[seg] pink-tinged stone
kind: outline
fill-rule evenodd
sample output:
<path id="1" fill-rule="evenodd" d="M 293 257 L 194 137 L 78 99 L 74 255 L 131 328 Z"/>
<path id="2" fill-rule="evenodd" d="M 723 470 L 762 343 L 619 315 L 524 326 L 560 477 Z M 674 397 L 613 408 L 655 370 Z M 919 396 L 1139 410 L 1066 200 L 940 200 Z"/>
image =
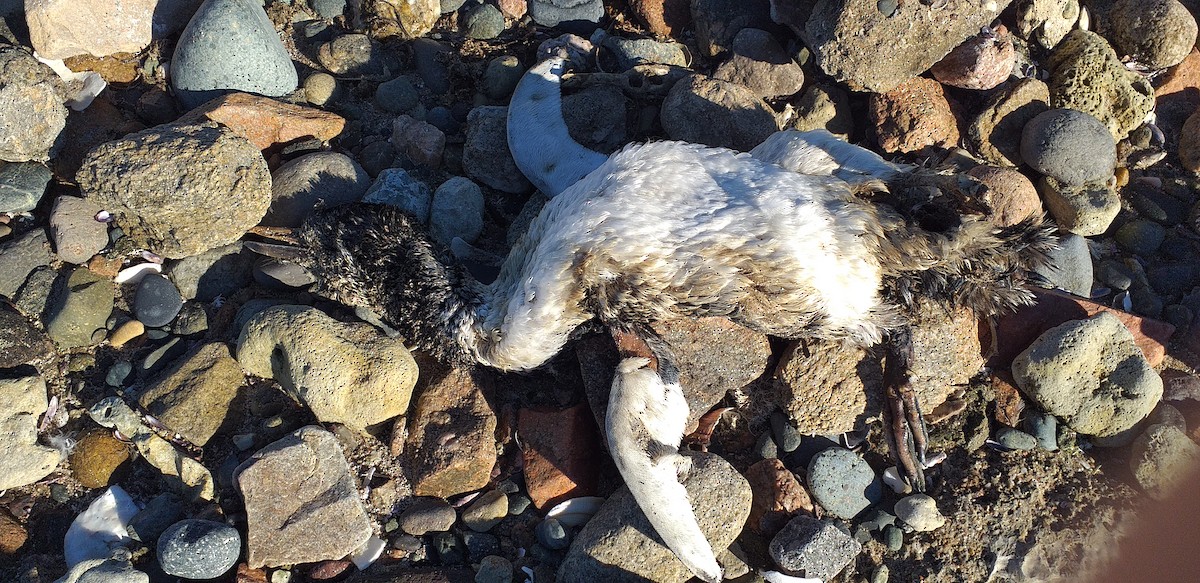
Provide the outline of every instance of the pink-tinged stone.
<path id="1" fill-rule="evenodd" d="M 177 123 L 191 123 L 203 119 L 211 120 L 227 126 L 236 134 L 249 140 L 261 150 L 310 137 L 327 141 L 340 134 L 345 124 L 345 119 L 335 114 L 321 110 L 282 102 L 266 97 L 244 93 L 232 93 L 214 99 L 203 104 L 184 115 Z"/>
<path id="2" fill-rule="evenodd" d="M 753 494 L 752 504 L 747 525 L 750 529 L 768 539 L 772 537 L 782 529 L 792 517 L 798 514 L 812 515 L 815 508 L 808 493 L 795 476 L 779 459 L 767 459 L 756 463 L 748 468 L 745 475 Z"/>
<path id="3" fill-rule="evenodd" d="M 871 94 L 868 103 L 868 115 L 875 127 L 880 147 L 888 153 L 905 153 L 918 151 L 928 146 L 957 147 L 960 137 L 957 118 L 942 86 L 935 80 L 918 77 L 908 80 L 889 92 Z"/>
<path id="4" fill-rule="evenodd" d="M 496 416 L 484 395 L 480 382 L 483 374 L 459 370 L 437 371 L 435 362 L 421 362 L 422 382 L 417 388 L 419 396 L 409 413 L 408 435 L 404 446 L 403 461 L 416 495 L 445 498 L 479 489 L 487 485 L 497 458 L 495 443 Z"/>
<path id="5" fill-rule="evenodd" d="M 632 12 L 638 20 L 645 24 L 652 33 L 659 36 L 677 37 L 682 33 L 684 28 L 691 24 L 692 16 L 689 0 L 629 0 L 628 4 Z"/>
<path id="6" fill-rule="evenodd" d="M 523 18 L 527 11 L 527 4 L 526 0 L 497 0 L 497 6 L 506 17 L 517 19 Z"/>
<path id="7" fill-rule="evenodd" d="M 1044 213 L 1041 200 L 1032 181 L 1019 171 L 1013 168 L 1004 168 L 981 165 L 968 170 L 967 174 L 983 183 L 988 188 L 983 200 L 991 207 L 992 213 L 990 217 L 995 224 L 1002 227 L 1013 225 L 1031 216 L 1039 216 Z"/>
<path id="8" fill-rule="evenodd" d="M 1176 328 L 1171 324 L 1126 312 L 1061 292 L 1048 290 L 1037 290 L 1033 291 L 1038 303 L 1001 317 L 996 324 L 996 349 L 988 364 L 994 368 L 1008 368 L 1015 357 L 1027 348 L 1036 338 L 1049 329 L 1069 321 L 1088 318 L 1100 312 L 1111 312 L 1132 332 L 1135 342 L 1153 368 L 1159 366 L 1165 357 L 1166 345 Z"/>
<path id="9" fill-rule="evenodd" d="M 934 78 L 942 84 L 967 89 L 985 90 L 994 88 L 1007 79 L 1012 71 L 1015 59 L 1015 52 L 1011 37 L 1002 25 L 996 31 L 988 30 L 969 39 L 957 47 L 930 69 Z"/>
<path id="10" fill-rule="evenodd" d="M 586 402 L 564 410 L 520 409 L 518 420 L 518 430 L 524 449 L 524 473 L 528 495 L 537 509 L 544 509 L 570 498 L 595 495 L 599 474 L 598 458 L 602 457 L 598 431 Z"/>
<path id="11" fill-rule="evenodd" d="M 1200 107 L 1200 50 L 1193 48 L 1181 63 L 1167 70 L 1161 78 L 1161 83 L 1155 90 L 1157 124 L 1167 136 L 1169 142 L 1180 137 L 1184 121 Z"/>
<path id="12" fill-rule="evenodd" d="M 25 0 L 25 13 L 32 46 L 39 55 L 48 59 L 62 59 L 87 53 L 98 57 L 119 53 L 138 53 L 152 41 L 153 15 L 159 0 Z"/>
<path id="13" fill-rule="evenodd" d="M 415 163 L 435 168 L 441 164 L 446 141 L 444 133 L 434 126 L 406 115 L 400 115 L 394 121 L 391 142 L 397 149 Z"/>

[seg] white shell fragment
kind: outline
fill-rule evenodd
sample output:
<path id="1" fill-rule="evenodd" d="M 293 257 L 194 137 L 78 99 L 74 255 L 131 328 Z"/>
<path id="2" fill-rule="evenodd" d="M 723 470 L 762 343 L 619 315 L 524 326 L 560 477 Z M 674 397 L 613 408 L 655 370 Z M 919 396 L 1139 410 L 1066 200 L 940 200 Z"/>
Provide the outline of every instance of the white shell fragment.
<path id="1" fill-rule="evenodd" d="M 591 519 L 599 510 L 604 501 L 602 497 L 580 497 L 564 501 L 551 508 L 545 518 L 554 518 L 566 527 L 576 527 L 581 526 Z"/>
<path id="2" fill-rule="evenodd" d="M 127 526 L 132 518 L 139 510 L 132 498 L 119 486 L 111 486 L 107 491 L 91 503 L 88 508 L 77 516 L 69 528 L 64 539 L 64 553 L 67 566 L 73 566 L 85 560 L 110 558 L 114 547 L 120 546 L 132 540 L 128 535 Z"/>
<path id="3" fill-rule="evenodd" d="M 350 556 L 350 560 L 360 571 L 365 570 L 379 558 L 386 547 L 386 542 L 377 537 L 372 535 L 360 549 Z"/>
<path id="4" fill-rule="evenodd" d="M 138 284 L 147 274 L 158 274 L 162 272 L 162 265 L 157 263 L 141 263 L 121 270 L 114 279 L 117 284 Z"/>
<path id="5" fill-rule="evenodd" d="M 77 94 L 65 101 L 66 105 L 75 111 L 82 111 L 88 107 L 99 93 L 108 85 L 99 74 L 91 71 L 83 72 L 72 72 L 61 59 L 51 60 L 45 59 L 35 54 L 36 59 L 49 67 L 64 81 L 69 83 L 77 81 L 82 82 L 82 87 Z"/>
<path id="6" fill-rule="evenodd" d="M 898 494 L 906 494 L 912 489 L 905 479 L 901 476 L 897 466 L 890 466 L 882 472 L 882 479 L 884 483 L 890 487 Z"/>
<path id="7" fill-rule="evenodd" d="M 791 576 L 775 571 L 760 571 L 760 576 L 768 583 L 823 583 L 822 579 L 814 578 L 807 578 Z"/>

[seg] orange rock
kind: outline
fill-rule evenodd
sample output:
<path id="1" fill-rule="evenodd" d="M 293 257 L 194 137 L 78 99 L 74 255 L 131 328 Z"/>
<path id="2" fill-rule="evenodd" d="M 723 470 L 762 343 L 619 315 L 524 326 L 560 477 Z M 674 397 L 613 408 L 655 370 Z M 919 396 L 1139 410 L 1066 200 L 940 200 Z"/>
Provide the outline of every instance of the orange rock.
<path id="1" fill-rule="evenodd" d="M 1162 84 L 1155 89 L 1157 124 L 1171 141 L 1181 136 L 1182 127 L 1185 120 L 1200 107 L 1200 51 L 1193 49 L 1189 55 L 1179 64 L 1168 69 L 1162 79 Z"/>
<path id="2" fill-rule="evenodd" d="M 653 34 L 660 36 L 678 37 L 682 33 L 684 28 L 691 24 L 692 16 L 689 2 L 685 0 L 630 0 L 629 7 L 638 20 L 645 24 Z"/>
<path id="3" fill-rule="evenodd" d="M 586 402 L 564 410 L 523 409 L 519 412 L 518 431 L 524 447 L 525 478 L 528 495 L 537 509 L 544 509 L 570 498 L 595 495 L 599 474 L 597 459 L 601 451 L 597 429 Z"/>
<path id="4" fill-rule="evenodd" d="M 973 168 L 966 173 L 977 179 L 988 188 L 984 198 L 992 210 L 991 219 L 999 226 L 1008 226 L 1013 225 L 1030 216 L 1044 214 L 1041 200 L 1036 188 L 1029 178 L 1014 168 L 1002 168 L 993 166 L 981 165 Z"/>
<path id="5" fill-rule="evenodd" d="M 0 511 L 0 555 L 11 555 L 16 553 L 25 543 L 28 537 L 27 531 L 21 524 L 6 511 Z"/>
<path id="6" fill-rule="evenodd" d="M 108 278 L 115 278 L 124 264 L 121 258 L 109 258 L 102 255 L 95 255 L 87 262 L 87 268 L 97 275 Z"/>
<path id="7" fill-rule="evenodd" d="M 110 345 L 114 348 L 120 348 L 129 341 L 142 335 L 145 331 L 144 325 L 139 320 L 129 320 L 111 332 L 109 339 Z"/>
<path id="8" fill-rule="evenodd" d="M 992 377 L 992 389 L 995 396 L 996 409 L 995 416 L 998 422 L 1011 427 L 1019 427 L 1021 415 L 1025 407 L 1025 402 L 1011 375 L 1004 371 L 998 371 Z"/>
<path id="9" fill-rule="evenodd" d="M 244 563 L 240 563 L 237 568 L 236 583 L 265 583 L 268 581 L 266 573 L 263 569 L 252 568 Z"/>
<path id="10" fill-rule="evenodd" d="M 485 374 L 459 370 L 437 371 L 435 362 L 421 362 L 422 376 L 429 375 L 416 389 L 419 396 L 408 417 L 410 426 L 401 461 L 409 474 L 415 495 L 445 498 L 479 489 L 488 484 L 497 456 L 495 442 L 496 416 L 486 399 L 480 381 L 490 379 Z"/>
<path id="11" fill-rule="evenodd" d="M 248 139 L 261 149 L 266 149 L 274 145 L 289 143 L 299 139 L 312 137 L 326 141 L 340 134 L 345 124 L 345 119 L 335 114 L 317 109 L 284 103 L 270 98 L 243 93 L 232 93 L 212 100 L 185 114 L 177 123 L 195 123 L 203 118 L 225 124 L 237 134 Z"/>
<path id="12" fill-rule="evenodd" d="M 1008 368 L 1013 359 L 1046 330 L 1071 320 L 1085 319 L 1102 311 L 1113 313 L 1129 329 L 1151 366 L 1158 367 L 1165 357 L 1166 344 L 1176 329 L 1171 324 L 1119 310 L 1062 292 L 1037 289 L 1034 293 L 1038 303 L 1001 317 L 996 324 L 996 351 L 988 364 L 994 368 Z"/>
<path id="13" fill-rule="evenodd" d="M 772 537 L 787 524 L 790 519 L 798 514 L 812 515 L 814 508 L 810 496 L 791 471 L 779 459 L 768 459 L 755 463 L 745 473 L 753 494 L 753 500 L 747 524 L 751 530 L 768 538 Z"/>
<path id="14" fill-rule="evenodd" d="M 869 118 L 875 126 L 880 148 L 889 153 L 899 153 L 916 152 L 927 146 L 953 147 L 958 145 L 960 138 L 957 118 L 941 84 L 931 79 L 916 77 L 885 93 L 872 93 L 868 101 Z"/>

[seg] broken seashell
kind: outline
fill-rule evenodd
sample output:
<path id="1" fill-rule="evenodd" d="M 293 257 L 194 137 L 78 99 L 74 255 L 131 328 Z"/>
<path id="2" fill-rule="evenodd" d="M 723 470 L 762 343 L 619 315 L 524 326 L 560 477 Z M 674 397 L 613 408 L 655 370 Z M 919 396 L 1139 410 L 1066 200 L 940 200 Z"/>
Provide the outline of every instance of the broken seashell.
<path id="1" fill-rule="evenodd" d="M 64 538 L 64 557 L 68 566 L 73 566 L 88 559 L 106 559 L 110 557 L 114 548 L 123 545 L 132 540 L 128 533 L 127 527 L 131 519 L 140 510 L 132 499 L 121 487 L 113 485 L 90 504 L 88 508 L 77 516 L 70 526 Z"/>
<path id="2" fill-rule="evenodd" d="M 162 273 L 162 265 L 157 263 L 140 263 L 121 270 L 116 276 L 114 280 L 116 284 L 124 284 L 126 283 L 135 284 L 139 282 L 147 275 L 152 273 L 157 274 Z"/>

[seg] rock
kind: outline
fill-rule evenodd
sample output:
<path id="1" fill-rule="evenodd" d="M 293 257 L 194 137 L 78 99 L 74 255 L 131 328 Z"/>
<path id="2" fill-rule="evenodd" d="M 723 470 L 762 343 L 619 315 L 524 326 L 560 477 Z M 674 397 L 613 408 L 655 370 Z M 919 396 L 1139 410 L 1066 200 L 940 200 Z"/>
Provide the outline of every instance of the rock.
<path id="1" fill-rule="evenodd" d="M 1102 37 L 1094 33 L 1081 30 L 1072 30 L 1052 53 L 1046 63 L 1051 72 L 1049 86 L 1051 107 L 1077 110 L 1093 116 L 1105 125 L 1116 140 L 1122 139 L 1139 126 L 1154 106 L 1154 92 L 1148 81 L 1136 73 L 1125 68 L 1114 51 Z"/>
<path id="2" fill-rule="evenodd" d="M 571 498 L 596 495 L 599 481 L 599 468 L 595 461 L 602 450 L 597 427 L 586 403 L 581 403 L 565 410 L 549 410 L 542 408 L 523 408 L 518 413 L 518 427 L 523 453 L 525 486 L 531 500 L 538 509 L 544 510 Z"/>
<path id="3" fill-rule="evenodd" d="M 1058 451 L 1057 436 L 1057 418 L 1050 414 L 1035 412 L 1031 412 L 1026 418 L 1026 424 L 1028 432 L 1036 438 L 1038 446 L 1047 451 Z"/>
<path id="4" fill-rule="evenodd" d="M 95 220 L 95 215 L 103 209 L 93 202 L 71 196 L 63 196 L 56 199 L 50 218 L 50 232 L 59 258 L 69 263 L 84 264 L 95 254 L 108 245 L 109 241 L 107 224 Z"/>
<path id="5" fill-rule="evenodd" d="M 1015 358 L 1012 365 L 1013 374 L 1023 393 L 1039 403 L 1045 411 L 1064 421 L 1069 427 L 1083 434 L 1101 437 L 1112 436 L 1131 427 L 1147 415 L 1162 396 L 1162 380 L 1151 367 L 1120 320 L 1108 313 L 1101 313 L 1088 319 L 1069 322 L 1046 331 L 1027 349 Z"/>
<path id="6" fill-rule="evenodd" d="M 799 514 L 813 514 L 813 505 L 808 493 L 800 483 L 792 472 L 787 469 L 783 462 L 777 459 L 765 459 L 749 467 L 745 474 L 753 493 L 752 505 L 747 525 L 753 531 L 765 537 L 772 537 L 793 517 Z"/>
<path id="7" fill-rule="evenodd" d="M 235 293 L 247 285 L 250 280 L 253 253 L 244 250 L 240 241 L 225 246 L 214 248 L 178 261 L 170 270 L 168 274 L 184 299 L 210 302 L 219 296 L 227 297 Z"/>
<path id="8" fill-rule="evenodd" d="M 1015 57 L 1015 52 L 1012 41 L 1006 29 L 1002 28 L 995 30 L 986 27 L 983 32 L 968 39 L 951 51 L 931 68 L 932 75 L 939 83 L 965 89 L 986 90 L 994 88 L 1007 80 L 1013 68 Z"/>
<path id="9" fill-rule="evenodd" d="M 271 181 L 266 163 L 256 146 L 222 126 L 209 122 L 202 125 L 151 128 L 99 146 L 88 155 L 76 178 L 86 198 L 115 214 L 119 224 L 136 243 L 168 258 L 182 258 L 233 242 L 258 223 L 270 204 Z"/>
<path id="10" fill-rule="evenodd" d="M 402 459 L 416 496 L 447 497 L 479 489 L 489 482 L 496 459 L 495 439 L 496 417 L 475 377 L 470 372 L 454 370 L 442 375 L 425 377 L 417 400 L 408 416 L 409 429 Z"/>
<path id="11" fill-rule="evenodd" d="M 1077 24 L 1080 14 L 1080 3 L 1076 0 L 1031 0 L 1017 4 L 1016 32 L 1020 36 L 1034 41 L 1046 49 L 1054 49 L 1063 38 Z"/>
<path id="12" fill-rule="evenodd" d="M 430 235 L 434 240 L 447 245 L 457 236 L 468 243 L 474 242 L 483 228 L 484 201 L 482 192 L 478 185 L 464 177 L 452 177 L 441 185 L 433 194 L 430 212 Z"/>
<path id="13" fill-rule="evenodd" d="M 157 547 L 158 562 L 165 573 L 187 579 L 215 579 L 228 571 L 237 563 L 241 548 L 241 537 L 236 529 L 225 524 L 208 520 L 190 519 L 176 523 L 167 529 L 158 540 Z"/>
<path id="14" fill-rule="evenodd" d="M 471 503 L 462 513 L 463 524 L 475 532 L 486 532 L 496 525 L 508 515 L 508 499 L 505 493 L 497 490 L 493 490 L 484 494 Z"/>
<path id="15" fill-rule="evenodd" d="M 49 160 L 51 149 L 55 147 L 56 140 L 66 125 L 68 111 L 64 104 L 62 84 L 55 73 L 24 50 L 15 46 L 0 46 L 0 160 L 11 162 L 44 161 Z"/>
<path id="16" fill-rule="evenodd" d="M 200 122 L 206 119 L 225 125 L 236 134 L 249 140 L 261 150 L 296 142 L 308 138 L 329 141 L 341 133 L 345 124 L 345 119 L 333 113 L 247 93 L 237 92 L 215 98 L 192 110 L 179 120 L 179 124 Z"/>
<path id="17" fill-rule="evenodd" d="M 482 4 L 468 11 L 465 19 L 463 32 L 468 38 L 477 39 L 493 39 L 500 35 L 505 29 L 504 16 L 498 8 L 490 4 Z"/>
<path id="18" fill-rule="evenodd" d="M 479 570 L 475 576 L 474 583 L 512 583 L 513 564 L 502 556 L 490 555 L 483 558 L 480 563 Z"/>
<path id="19" fill-rule="evenodd" d="M 1116 241 L 1124 250 L 1137 255 L 1148 256 L 1156 252 L 1166 236 L 1166 230 L 1160 225 L 1152 221 L 1141 219 L 1135 219 L 1120 227 L 1113 236 Z"/>
<path id="20" fill-rule="evenodd" d="M 373 37 L 382 39 L 396 37 L 400 40 L 409 40 L 421 38 L 431 31 L 441 14 L 441 0 L 368 0 L 363 5 L 367 15 L 367 20 Z"/>
<path id="21" fill-rule="evenodd" d="M 133 568 L 127 557 L 106 559 L 102 558 L 88 559 L 75 564 L 62 578 L 57 580 L 56 583 L 150 583 L 150 576 Z"/>
<path id="22" fill-rule="evenodd" d="M 1031 119 L 1049 109 L 1049 87 L 1044 83 L 1034 78 L 1021 79 L 998 91 L 986 104 L 967 129 L 967 142 L 972 151 L 991 164 L 1003 166 L 1019 166 L 1024 164 L 1020 147 L 1023 129 Z"/>
<path id="23" fill-rule="evenodd" d="M 950 393 L 957 387 L 968 385 L 984 364 L 977 318 L 972 311 L 962 308 L 948 310 L 930 303 L 922 303 L 918 308 L 916 319 L 917 324 L 912 327 L 912 341 L 916 357 L 911 364 L 910 381 L 922 405 L 932 410 L 946 401 Z"/>
<path id="24" fill-rule="evenodd" d="M 207 0 L 196 12 L 180 36 L 171 61 L 171 83 L 177 95 L 188 108 L 194 107 L 230 91 L 241 91 L 274 97 L 287 94 L 296 89 L 298 82 L 296 70 L 274 27 L 260 3 L 255 0 Z"/>
<path id="25" fill-rule="evenodd" d="M 831 522 L 801 515 L 794 518 L 772 540 L 769 548 L 771 557 L 779 565 L 790 572 L 803 572 L 806 577 L 819 579 L 823 581 L 832 579 L 848 565 L 862 550 L 862 545 Z"/>
<path id="26" fill-rule="evenodd" d="M 309 0 L 309 5 L 317 15 L 324 19 L 333 19 L 342 15 L 346 7 L 346 0 Z"/>
<path id="27" fill-rule="evenodd" d="M 1062 229 L 1086 237 L 1105 233 L 1120 211 L 1120 199 L 1114 189 L 1108 183 L 1092 183 L 1077 187 L 1064 185 L 1052 177 L 1044 176 L 1036 184 L 1050 214 Z"/>
<path id="28" fill-rule="evenodd" d="M 496 100 L 503 100 L 510 96 L 524 73 L 524 69 L 517 57 L 510 55 L 502 55 L 490 60 L 485 69 L 481 80 L 482 90 L 489 98 Z M 564 115 L 568 112 L 564 111 Z"/>
<path id="29" fill-rule="evenodd" d="M 568 2 L 561 0 L 527 0 L 527 9 L 529 17 L 537 24 L 551 28 L 566 24 L 580 29 L 580 34 L 584 34 L 583 29 L 588 28 L 586 25 L 599 23 L 604 14 L 604 8 L 602 0 L 585 0 Z"/>
<path id="30" fill-rule="evenodd" d="M 1002 227 L 1014 225 L 1027 218 L 1041 216 L 1044 212 L 1041 199 L 1033 183 L 1021 172 L 1012 168 L 1004 168 L 981 165 L 968 170 L 967 174 L 985 185 L 987 189 L 983 196 L 983 201 L 993 210 L 989 218 L 997 225 Z"/>
<path id="31" fill-rule="evenodd" d="M 804 75 L 800 66 L 793 61 L 781 45 L 766 31 L 746 27 L 737 33 L 732 42 L 732 54 L 729 59 L 717 67 L 713 74 L 713 78 L 747 87 L 759 97 L 768 98 L 792 95 L 800 90 L 804 83 Z"/>
<path id="32" fill-rule="evenodd" d="M 173 364 L 171 368 L 147 387 L 139 397 L 141 407 L 170 429 L 180 434 L 194 445 L 203 447 L 225 422 L 232 404 L 245 380 L 243 370 L 232 357 L 227 345 L 218 342 L 199 346 Z"/>
<path id="33" fill-rule="evenodd" d="M 430 210 L 433 196 L 428 187 L 422 182 L 410 176 L 404 169 L 392 168 L 382 171 L 362 198 L 362 202 L 386 204 L 399 208 L 422 224 L 428 223 L 430 218 Z"/>
<path id="34" fill-rule="evenodd" d="M 91 431 L 80 438 L 69 456 L 72 476 L 85 488 L 105 488 L 115 481 L 119 480 L 127 473 L 130 456 L 129 446 L 118 440 L 109 431 Z"/>
<path id="35" fill-rule="evenodd" d="M 422 536 L 431 532 L 447 532 L 457 519 L 456 511 L 444 501 L 436 498 L 421 498 L 398 517 L 400 528 L 406 533 L 416 536 Z"/>
<path id="36" fill-rule="evenodd" d="M 41 330 L 34 326 L 26 316 L 8 306 L 0 307 L 0 369 L 13 368 L 47 356 L 53 349 L 47 336 Z"/>
<path id="37" fill-rule="evenodd" d="M 1178 154 L 1181 163 L 1189 172 L 1200 173 L 1200 108 L 1197 112 L 1188 117 L 1181 130 L 1179 139 Z"/>
<path id="38" fill-rule="evenodd" d="M 323 106 L 341 96 L 341 91 L 336 79 L 331 74 L 320 72 L 316 72 L 306 77 L 303 86 L 305 97 L 309 103 L 319 106 Z"/>
<path id="39" fill-rule="evenodd" d="M 996 433 L 996 441 L 1002 446 L 1011 450 L 1032 450 L 1038 446 L 1037 438 L 1029 434 L 1010 427 L 1003 427 Z"/>
<path id="40" fill-rule="evenodd" d="M 379 84 L 375 92 L 375 102 L 382 109 L 391 113 L 403 113 L 417 106 L 420 102 L 420 97 L 418 91 L 406 77 L 401 76 Z"/>
<path id="41" fill-rule="evenodd" d="M 1197 37 L 1197 23 L 1193 16 L 1183 4 L 1175 0 L 1160 0 L 1142 1 L 1118 0 L 1112 4 L 1112 9 L 1108 12 L 1110 37 L 1114 46 L 1121 54 L 1130 56 L 1140 64 L 1150 69 L 1161 69 L 1173 66 L 1181 62 L 1195 46 Z"/>
<path id="42" fill-rule="evenodd" d="M 182 306 L 183 300 L 179 292 L 168 278 L 162 275 L 152 274 L 143 278 L 138 286 L 132 307 L 136 318 L 145 325 L 151 327 L 159 327 L 167 325 L 175 318 Z"/>
<path id="43" fill-rule="evenodd" d="M 54 258 L 45 229 L 33 229 L 20 237 L 0 243 L 0 294 L 12 298 L 32 272 L 39 267 L 48 265 Z"/>
<path id="44" fill-rule="evenodd" d="M 829 514 L 849 520 L 871 505 L 880 502 L 883 494 L 882 484 L 868 464 L 856 454 L 844 448 L 832 447 L 821 452 L 814 456 L 808 465 L 808 484 L 811 495 Z"/>
<path id="45" fill-rule="evenodd" d="M 1186 136 L 1180 132 L 1184 122 L 1200 105 L 1200 51 L 1193 49 L 1179 64 L 1164 71 L 1160 78 L 1160 83 L 1155 89 L 1157 125 L 1163 131 L 1168 143 L 1174 143 Z"/>
<path id="46" fill-rule="evenodd" d="M 9 213 L 23 213 L 35 209 L 45 192 L 52 175 L 49 169 L 44 164 L 28 162 L 26 163 L 0 163 L 0 212 Z"/>
<path id="47" fill-rule="evenodd" d="M 749 28 L 768 30 L 774 26 L 770 18 L 770 5 L 768 0 L 741 1 L 737 0 L 692 0 L 691 12 L 697 44 L 704 56 L 713 57 L 730 50 L 737 32 Z"/>
<path id="48" fill-rule="evenodd" d="M 626 488 L 622 487 L 605 502 L 599 511 L 577 535 L 558 571 L 557 581 L 564 583 L 599 581 L 628 582 L 649 580 L 653 581 L 682 583 L 692 577 L 691 573 L 657 537 L 653 528 Z M 738 535 L 750 510 L 752 496 L 749 485 L 736 470 L 718 456 L 693 452 L 682 452 L 692 460 L 691 470 L 683 481 L 700 527 L 714 550 L 727 548 Z"/>
<path id="49" fill-rule="evenodd" d="M 770 107 L 747 88 L 697 74 L 690 74 L 674 84 L 663 103 L 660 116 L 664 131 L 673 139 L 744 151 L 748 151 L 779 129 L 777 121 Z"/>
<path id="50" fill-rule="evenodd" d="M 415 163 L 433 168 L 440 166 L 444 153 L 446 138 L 442 131 L 431 124 L 418 120 L 406 115 L 400 115 L 393 121 L 393 130 L 390 141 L 402 153 Z"/>
<path id="51" fill-rule="evenodd" d="M 526 0 L 497 0 L 497 6 L 506 17 L 518 20 L 522 19 L 527 14 L 527 4 Z"/>
<path id="52" fill-rule="evenodd" d="M 800 36 L 813 51 L 817 63 L 826 73 L 847 84 L 854 91 L 888 92 L 928 69 L 964 41 L 992 22 L 1009 3 L 1004 1 L 982 5 L 947 5 L 933 18 L 927 10 L 899 10 L 890 15 L 880 12 L 876 3 L 845 0 L 818 0 Z"/>
<path id="53" fill-rule="evenodd" d="M 689 54 L 686 47 L 678 43 L 668 42 L 659 42 L 653 39 L 643 38 L 634 39 L 610 35 L 603 38 L 602 46 L 608 49 L 616 62 L 616 71 L 626 71 L 638 65 L 647 64 L 661 64 L 687 67 L 689 63 Z M 785 54 L 784 58 L 790 60 Z"/>
<path id="54" fill-rule="evenodd" d="M 552 550 L 562 550 L 568 548 L 570 544 L 570 536 L 560 521 L 554 518 L 547 518 L 536 526 L 535 532 L 538 542 L 543 546 Z"/>
<path id="55" fill-rule="evenodd" d="M 1104 124 L 1092 116 L 1082 112 L 1068 109 L 1053 109 L 1039 114 L 1025 125 L 1021 141 L 1021 155 L 1023 160 L 1037 171 L 1054 178 L 1068 186 L 1078 186 L 1089 182 L 1104 181 L 1111 177 L 1116 163 L 1116 146 Z"/>
<path id="56" fill-rule="evenodd" d="M 45 59 L 61 59 L 82 54 L 102 56 L 118 53 L 138 53 L 150 44 L 152 32 L 152 18 L 159 0 L 94 0 L 83 2 L 68 0 L 25 0 L 25 19 L 28 24 L 31 45 Z"/>
<path id="57" fill-rule="evenodd" d="M 272 203 L 259 224 L 270 226 L 298 227 L 316 207 L 327 208 L 358 201 L 367 190 L 369 178 L 364 169 L 351 158 L 343 154 L 334 152 L 316 152 L 291 160 L 272 173 Z"/>
<path id="58" fill-rule="evenodd" d="M 780 408 L 804 434 L 834 434 L 852 431 L 868 417 L 867 394 L 877 394 L 882 387 L 882 370 L 877 359 L 872 358 L 866 350 L 849 344 L 832 341 L 816 341 L 805 343 L 797 341 L 790 344 L 784 353 L 775 372 L 775 399 Z"/>
<path id="59" fill-rule="evenodd" d="M 336 75 L 371 76 L 386 74 L 381 48 L 367 35 L 352 33 L 339 36 L 319 47 L 316 60 L 327 70 Z"/>
<path id="60" fill-rule="evenodd" d="M 428 90 L 435 94 L 443 94 L 448 92 L 450 88 L 450 72 L 446 63 L 450 60 L 450 49 L 438 42 L 431 39 L 418 38 L 411 42 L 418 73 Z"/>
<path id="61" fill-rule="evenodd" d="M 248 562 L 251 567 L 276 566 L 343 558 L 365 544 L 372 533 L 371 524 L 359 498 L 354 479 L 336 437 L 318 426 L 306 426 L 263 448 L 236 469 L 235 482 L 246 506 Z"/>
<path id="62" fill-rule="evenodd" d="M 906 497 L 897 502 L 895 508 L 896 516 L 918 532 L 927 532 L 935 530 L 945 524 L 946 520 L 939 511 L 935 500 L 926 494 L 915 494 Z"/>
<path id="63" fill-rule="evenodd" d="M 927 146 L 952 147 L 958 145 L 959 135 L 956 116 L 942 86 L 935 81 L 923 78 L 914 78 L 901 84 L 887 93 L 873 93 L 869 99 L 869 117 L 876 128 L 876 132 L 881 148 L 888 153 L 904 153 L 917 151 Z"/>
<path id="64" fill-rule="evenodd" d="M 23 547 L 28 538 L 28 533 L 18 520 L 14 518 L 7 512 L 0 512 L 0 555 L 14 555 Z"/>
<path id="65" fill-rule="evenodd" d="M 495 106 L 474 107 L 468 115 L 465 140 L 463 148 L 462 166 L 468 177 L 484 185 L 506 193 L 522 194 L 530 191 L 533 187 L 518 168 L 508 147 L 507 134 L 507 108 Z"/>
<path id="66" fill-rule="evenodd" d="M 40 377 L 26 377 L 14 379 L 0 380 L 0 434 L 5 436 L 0 457 L 0 489 L 18 488 L 35 482 L 45 477 L 55 470 L 62 457 L 60 450 L 38 444 L 37 420 L 46 410 L 48 402 L 45 381 Z"/>
<path id="67" fill-rule="evenodd" d="M 1060 238 L 1058 247 L 1049 253 L 1050 264 L 1035 271 L 1055 287 L 1081 297 L 1090 297 L 1093 280 L 1092 262 L 1086 239 L 1077 235 L 1067 234 Z"/>
<path id="68" fill-rule="evenodd" d="M 291 396 L 309 407 L 319 421 L 342 423 L 352 428 L 360 429 L 392 418 L 406 412 L 417 377 L 417 365 L 400 340 L 382 335 L 368 324 L 338 322 L 315 308 L 285 305 L 269 308 L 252 317 L 240 334 L 237 344 L 237 360 L 248 373 L 265 378 L 275 378 Z"/>
<path id="69" fill-rule="evenodd" d="M 656 36 L 678 38 L 681 34 L 684 28 L 690 26 L 692 18 L 689 0 L 631 0 L 628 4 L 632 13 Z"/>
<path id="70" fill-rule="evenodd" d="M 562 111 L 570 136 L 576 141 L 588 148 L 603 153 L 615 152 L 629 142 L 628 112 L 632 105 L 619 88 L 609 85 L 589 87 L 563 98 Z"/>
<path id="71" fill-rule="evenodd" d="M 802 131 L 824 129 L 847 140 L 854 129 L 853 115 L 850 110 L 849 98 L 845 91 L 834 85 L 813 84 L 802 95 L 795 107 L 795 117 L 789 121 L 787 129 Z"/>
<path id="72" fill-rule="evenodd" d="M 1147 428 L 1145 432 L 1135 439 L 1130 451 L 1130 468 L 1139 485 L 1154 499 L 1163 499 L 1168 497 L 1185 484 L 1200 462 L 1200 447 L 1194 442 L 1179 428 L 1166 424 L 1155 424 Z"/>
<path id="73" fill-rule="evenodd" d="M 145 543 L 149 543 L 156 540 L 173 524 L 181 519 L 183 511 L 183 501 L 177 496 L 171 493 L 163 493 L 154 497 L 136 514 L 130 520 L 127 529 L 132 539 Z"/>
<path id="74" fill-rule="evenodd" d="M 85 268 L 77 267 L 66 277 L 60 276 L 50 304 L 44 317 L 47 333 L 61 350 L 94 344 L 102 340 L 106 321 L 114 306 L 114 293 L 111 281 L 97 277 Z"/>

